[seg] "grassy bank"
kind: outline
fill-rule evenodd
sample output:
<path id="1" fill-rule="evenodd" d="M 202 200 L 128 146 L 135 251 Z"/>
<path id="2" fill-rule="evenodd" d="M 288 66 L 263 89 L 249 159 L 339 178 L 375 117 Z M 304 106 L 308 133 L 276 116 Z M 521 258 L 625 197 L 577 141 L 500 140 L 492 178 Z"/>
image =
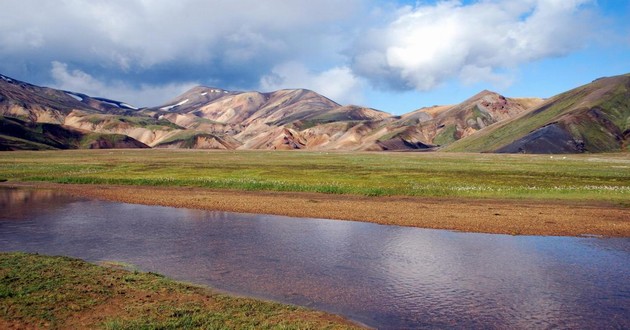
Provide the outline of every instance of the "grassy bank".
<path id="1" fill-rule="evenodd" d="M 280 328 L 285 329 L 344 329 L 354 327 L 340 317 L 296 307 L 244 298 L 237 298 L 211 292 L 207 289 L 176 282 L 152 273 L 133 272 L 90 264 L 80 260 L 64 257 L 52 257 L 20 253 L 0 253 L 0 328 L 39 328 L 44 327 L 73 329 L 81 328 L 128 329 L 230 328 L 239 329 Z"/>
<path id="2" fill-rule="evenodd" d="M 72 151 L 12 152 L 0 153 L 0 178 L 12 181 L 44 181 L 48 182 L 164 186 L 184 186 L 255 191 L 294 191 L 375 196 L 399 195 L 405 196 L 548 199 L 626 202 L 630 199 L 630 153 L 571 155 L 523 155 L 424 153 L 343 153 L 244 151 L 129 150 L 76 150 Z"/>

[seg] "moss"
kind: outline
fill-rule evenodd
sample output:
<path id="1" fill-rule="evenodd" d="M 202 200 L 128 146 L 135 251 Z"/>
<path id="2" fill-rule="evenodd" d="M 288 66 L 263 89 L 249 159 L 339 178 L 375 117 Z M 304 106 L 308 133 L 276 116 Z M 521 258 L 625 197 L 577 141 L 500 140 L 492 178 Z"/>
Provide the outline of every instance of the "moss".
<path id="1" fill-rule="evenodd" d="M 92 144 L 100 140 L 104 140 L 109 142 L 112 144 L 122 141 L 127 138 L 125 135 L 118 134 L 96 133 L 89 133 L 82 138 L 79 142 L 79 148 L 88 148 Z"/>
<path id="2" fill-rule="evenodd" d="M 147 116 L 132 116 L 110 115 L 91 115 L 83 117 L 83 120 L 95 125 L 100 125 L 104 123 L 103 129 L 108 130 L 116 129 L 122 124 L 127 124 L 134 127 L 140 127 L 152 130 L 166 130 L 181 129 L 181 127 L 164 119 L 157 119 Z"/>
<path id="3" fill-rule="evenodd" d="M 456 125 L 450 125 L 445 127 L 436 135 L 436 136 L 433 141 L 436 144 L 442 146 L 447 145 L 457 140 L 456 134 L 457 132 Z"/>
<path id="4" fill-rule="evenodd" d="M 605 96 L 605 101 L 596 107 L 607 115 L 613 123 L 623 131 L 630 128 L 630 92 L 627 86 L 623 85 L 617 87 L 614 91 Z"/>
<path id="5" fill-rule="evenodd" d="M 204 138 L 221 140 L 220 136 L 215 135 L 210 133 L 188 130 L 178 132 L 178 133 L 162 141 L 154 147 L 166 146 L 165 145 L 176 143 L 182 143 L 180 147 L 190 149 L 194 148 L 199 138 Z"/>
<path id="6" fill-rule="evenodd" d="M 96 115 L 89 115 L 91 116 L 86 116 L 82 119 L 94 125 L 98 125 L 108 120 L 110 116 Z"/>
<path id="7" fill-rule="evenodd" d="M 156 119 L 151 117 L 139 116 L 121 116 L 118 120 L 124 123 L 128 123 L 133 125 L 150 129 L 156 129 L 156 128 L 173 130 L 171 129 L 180 129 L 183 128 L 167 120 L 163 119 Z"/>

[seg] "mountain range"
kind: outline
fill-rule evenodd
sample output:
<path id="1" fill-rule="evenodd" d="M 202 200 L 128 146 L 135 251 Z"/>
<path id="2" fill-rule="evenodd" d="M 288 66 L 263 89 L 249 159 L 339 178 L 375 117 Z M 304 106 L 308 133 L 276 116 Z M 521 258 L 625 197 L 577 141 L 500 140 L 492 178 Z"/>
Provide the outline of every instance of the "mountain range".
<path id="1" fill-rule="evenodd" d="M 569 153 L 630 151 L 630 74 L 604 78 L 547 99 L 535 98 L 509 98 L 490 91 L 483 91 L 458 104 L 426 107 L 398 116 L 374 109 L 353 105 L 341 105 L 313 91 L 302 89 L 288 89 L 265 93 L 253 91 L 231 91 L 213 87 L 198 86 L 164 104 L 153 107 L 137 108 L 124 102 L 38 86 L 0 75 L 0 150 L 21 150 L 99 148 L 152 148 L 310 150 L 407 151 L 443 151 L 521 153 Z"/>

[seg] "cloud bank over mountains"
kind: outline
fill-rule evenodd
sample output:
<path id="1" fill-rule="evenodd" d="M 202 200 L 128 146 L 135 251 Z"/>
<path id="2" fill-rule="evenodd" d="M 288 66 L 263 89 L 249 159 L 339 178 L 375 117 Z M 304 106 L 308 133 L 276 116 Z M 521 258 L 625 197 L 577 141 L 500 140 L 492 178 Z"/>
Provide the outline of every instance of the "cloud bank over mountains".
<path id="1" fill-rule="evenodd" d="M 342 103 L 360 103 L 369 89 L 429 91 L 453 79 L 465 84 L 483 81 L 501 85 L 511 84 L 511 71 L 522 64 L 546 58 L 563 56 L 580 49 L 592 41 L 599 18 L 595 0 L 509 0 L 459 1 L 422 1 L 412 4 L 366 0 L 321 0 L 317 1 L 197 0 L 165 1 L 139 0 L 62 0 L 58 1 L 6 0 L 0 13 L 0 72 L 38 83 L 45 83 L 54 87 L 121 99 L 140 106 L 153 105 L 167 99 L 196 84 L 212 85 L 235 89 L 307 88 L 316 90 Z"/>

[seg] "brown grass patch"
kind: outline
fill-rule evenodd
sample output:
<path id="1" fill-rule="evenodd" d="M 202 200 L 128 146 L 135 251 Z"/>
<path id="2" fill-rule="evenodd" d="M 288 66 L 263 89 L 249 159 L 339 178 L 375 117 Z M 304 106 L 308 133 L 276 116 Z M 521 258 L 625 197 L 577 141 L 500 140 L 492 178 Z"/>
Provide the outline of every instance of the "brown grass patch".
<path id="1" fill-rule="evenodd" d="M 539 201 L 497 200 L 461 198 L 383 197 L 285 192 L 251 192 L 220 190 L 211 190 L 200 188 L 82 185 L 36 184 L 22 184 L 25 185 L 58 189 L 77 196 L 131 203 L 234 212 L 268 214 L 303 217 L 351 220 L 393 225 L 487 233 L 519 235 L 554 235 L 565 236 L 598 235 L 610 237 L 630 237 L 630 209 L 603 202 Z"/>

